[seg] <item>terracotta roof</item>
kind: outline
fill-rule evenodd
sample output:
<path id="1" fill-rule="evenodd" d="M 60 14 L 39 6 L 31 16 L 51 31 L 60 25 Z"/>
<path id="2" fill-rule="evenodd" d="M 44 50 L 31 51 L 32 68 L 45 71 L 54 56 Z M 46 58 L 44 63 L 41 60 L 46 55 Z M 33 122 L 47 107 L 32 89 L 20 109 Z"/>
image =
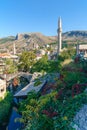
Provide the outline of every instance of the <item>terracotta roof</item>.
<path id="1" fill-rule="evenodd" d="M 19 56 L 13 55 L 12 55 L 9 53 L 0 53 L 0 58 L 17 58 Z"/>

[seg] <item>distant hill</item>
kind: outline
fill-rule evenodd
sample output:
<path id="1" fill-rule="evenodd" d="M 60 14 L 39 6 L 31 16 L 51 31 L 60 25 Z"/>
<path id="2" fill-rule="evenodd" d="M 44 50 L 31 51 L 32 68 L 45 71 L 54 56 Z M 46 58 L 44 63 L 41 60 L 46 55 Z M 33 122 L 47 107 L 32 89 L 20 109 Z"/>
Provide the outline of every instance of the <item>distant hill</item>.
<path id="1" fill-rule="evenodd" d="M 11 51 L 13 50 L 13 45 L 14 41 L 16 45 L 16 48 L 19 52 L 19 50 L 22 51 L 24 49 L 32 49 L 33 47 L 38 45 L 41 46 L 45 45 L 45 44 L 57 42 L 57 36 L 46 36 L 40 33 L 36 32 L 37 33 L 21 33 L 16 35 L 16 37 L 12 36 L 4 38 L 1 38 L 0 41 L 0 49 L 6 48 Z M 62 39 L 68 43 L 73 43 L 74 41 L 74 43 L 78 41 L 82 43 L 83 41 L 83 43 L 87 43 L 87 31 L 68 31 L 70 32 L 66 32 L 62 34 L 63 38 Z"/>
<path id="2" fill-rule="evenodd" d="M 41 44 L 45 44 L 50 43 L 56 40 L 56 38 L 52 37 L 46 36 L 40 33 L 26 33 L 22 34 L 17 34 L 16 36 L 16 40 L 21 40 L 25 39 L 27 42 L 32 43 Z"/>
<path id="3" fill-rule="evenodd" d="M 71 31 L 63 33 L 63 36 L 71 37 L 75 36 L 76 37 L 87 37 L 87 31 Z"/>
<path id="4" fill-rule="evenodd" d="M 87 31 L 71 31 L 63 33 L 63 40 L 66 40 L 64 39 L 69 40 L 75 40 L 73 41 L 77 40 L 86 41 L 87 39 Z"/>

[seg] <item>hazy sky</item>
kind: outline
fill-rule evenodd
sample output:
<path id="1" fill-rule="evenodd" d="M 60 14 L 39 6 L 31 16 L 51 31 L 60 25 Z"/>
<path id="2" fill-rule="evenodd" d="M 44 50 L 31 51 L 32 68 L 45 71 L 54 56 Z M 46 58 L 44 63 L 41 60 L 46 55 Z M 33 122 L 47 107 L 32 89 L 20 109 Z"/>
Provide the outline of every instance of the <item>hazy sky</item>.
<path id="1" fill-rule="evenodd" d="M 0 0 L 0 37 L 4 37 L 12 35 L 16 35 L 17 33 L 30 32 L 40 32 L 46 35 L 52 36 L 53 35 L 57 35 L 58 17 L 61 16 L 62 20 L 63 33 L 64 32 L 74 30 L 87 30 L 87 0 Z"/>

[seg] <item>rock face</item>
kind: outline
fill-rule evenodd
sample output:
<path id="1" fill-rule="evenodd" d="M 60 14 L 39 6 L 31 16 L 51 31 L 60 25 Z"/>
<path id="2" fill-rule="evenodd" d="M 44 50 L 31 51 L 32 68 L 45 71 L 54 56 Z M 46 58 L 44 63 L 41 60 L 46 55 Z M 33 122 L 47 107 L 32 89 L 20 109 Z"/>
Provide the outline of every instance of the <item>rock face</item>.
<path id="1" fill-rule="evenodd" d="M 20 33 L 17 34 L 15 39 L 17 40 L 24 39 L 29 39 L 30 38 L 30 34 L 18 34 Z"/>
<path id="2" fill-rule="evenodd" d="M 87 105 L 84 105 L 76 115 L 74 118 L 73 122 L 72 125 L 73 123 L 73 128 L 75 128 L 75 130 L 87 130 Z"/>
<path id="3" fill-rule="evenodd" d="M 23 35 L 21 34 L 17 34 L 16 36 L 16 40 L 19 40 L 23 38 Z"/>

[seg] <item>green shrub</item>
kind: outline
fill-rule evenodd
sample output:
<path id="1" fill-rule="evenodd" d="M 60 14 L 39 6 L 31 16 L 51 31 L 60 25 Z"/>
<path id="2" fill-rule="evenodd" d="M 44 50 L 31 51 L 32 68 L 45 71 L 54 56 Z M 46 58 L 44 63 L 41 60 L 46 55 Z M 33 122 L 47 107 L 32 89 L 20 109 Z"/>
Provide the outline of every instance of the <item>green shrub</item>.
<path id="1" fill-rule="evenodd" d="M 29 94 L 30 98 L 28 97 L 26 104 L 22 103 L 21 105 L 22 111 L 22 117 L 24 117 L 20 120 L 23 121 L 26 127 L 25 126 L 25 130 L 44 130 L 50 129 L 48 130 L 71 130 L 70 124 L 73 119 L 73 118 L 76 113 L 81 107 L 82 105 L 87 103 L 87 94 L 85 93 L 77 95 L 73 98 L 70 98 L 67 100 L 60 101 L 59 99 L 55 99 L 55 96 L 56 92 L 53 92 L 47 95 L 43 96 L 42 96 L 37 100 L 36 94 L 33 93 L 33 97 L 31 94 L 30 96 Z M 59 113 L 56 116 L 52 117 L 52 113 L 54 112 Z M 43 113 L 44 110 L 47 113 Z M 51 118 L 50 116 L 49 114 L 51 114 Z M 32 97 L 31 99 L 31 95 Z"/>
<path id="2" fill-rule="evenodd" d="M 81 93 L 73 95 L 75 96 L 73 98 L 72 95 L 72 86 L 76 84 L 82 84 L 87 83 L 87 73 L 85 74 L 84 72 L 80 71 L 78 71 L 79 66 L 80 68 L 80 63 L 78 66 L 74 65 L 74 67 L 71 72 L 71 68 L 69 66 L 68 70 L 63 70 L 61 74 L 62 74 L 62 78 L 61 76 L 55 81 L 57 85 L 57 89 L 53 89 L 52 85 L 49 90 L 51 90 L 50 93 L 43 95 L 38 96 L 38 94 L 34 93 L 29 93 L 28 97 L 25 101 L 21 103 L 20 108 L 20 112 L 22 113 L 22 117 L 21 121 L 25 124 L 25 130 L 49 130 L 73 130 L 70 125 L 73 120 L 73 118 L 78 110 L 81 108 L 83 104 L 87 104 L 87 94 L 85 91 L 84 93 L 85 86 L 82 86 L 81 91 Z M 41 60 L 43 64 L 39 64 L 39 67 L 37 63 L 37 65 L 35 69 L 41 71 L 42 69 L 46 71 L 47 72 L 57 72 L 59 66 L 58 61 L 47 61 Z M 69 50 L 68 52 L 70 57 L 72 56 L 72 54 Z M 37 79 L 36 84 L 37 85 L 39 81 Z M 49 88 L 49 85 L 45 87 L 47 87 Z M 54 114 L 55 116 L 51 115 Z M 82 64 L 81 67 L 82 69 Z M 86 68 L 86 65 L 85 66 Z M 45 89 L 46 91 L 46 88 Z"/>

